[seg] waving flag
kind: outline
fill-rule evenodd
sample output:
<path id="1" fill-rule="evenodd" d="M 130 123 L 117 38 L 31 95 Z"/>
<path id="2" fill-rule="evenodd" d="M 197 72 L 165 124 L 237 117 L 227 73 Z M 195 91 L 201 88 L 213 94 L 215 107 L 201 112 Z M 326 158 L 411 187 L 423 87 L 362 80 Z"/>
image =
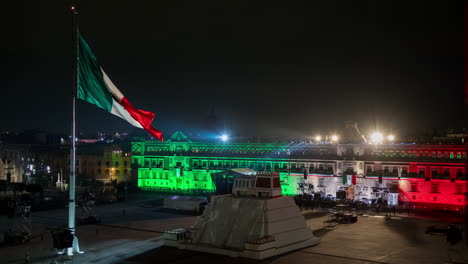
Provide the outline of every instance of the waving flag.
<path id="1" fill-rule="evenodd" d="M 144 129 L 161 141 L 163 141 L 162 132 L 154 128 L 151 124 L 155 116 L 152 112 L 142 110 L 135 108 L 113 83 L 98 63 L 96 58 L 89 46 L 80 34 L 79 39 L 79 56 L 78 91 L 77 96 L 78 98 L 93 104 L 125 120 L 135 127 Z"/>

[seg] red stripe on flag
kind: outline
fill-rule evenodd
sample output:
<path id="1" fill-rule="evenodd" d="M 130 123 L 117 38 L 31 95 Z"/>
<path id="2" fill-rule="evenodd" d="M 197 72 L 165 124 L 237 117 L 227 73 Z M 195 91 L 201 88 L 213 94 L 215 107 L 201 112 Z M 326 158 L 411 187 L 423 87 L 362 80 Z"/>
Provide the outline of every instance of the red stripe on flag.
<path id="1" fill-rule="evenodd" d="M 130 104 L 126 97 L 123 97 L 120 102 L 124 109 L 128 111 L 132 118 L 133 118 L 142 125 L 143 128 L 151 134 L 161 141 L 163 141 L 162 132 L 154 128 L 151 124 L 154 118 L 155 118 L 155 114 L 151 112 L 138 109 L 137 109 Z"/>

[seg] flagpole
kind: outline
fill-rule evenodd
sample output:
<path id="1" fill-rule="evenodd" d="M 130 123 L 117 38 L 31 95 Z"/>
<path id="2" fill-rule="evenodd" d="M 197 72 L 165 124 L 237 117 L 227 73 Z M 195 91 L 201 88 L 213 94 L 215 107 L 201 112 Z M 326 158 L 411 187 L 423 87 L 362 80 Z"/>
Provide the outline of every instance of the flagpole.
<path id="1" fill-rule="evenodd" d="M 69 193 L 69 212 L 68 227 L 74 237 L 72 247 L 67 249 L 67 253 L 70 257 L 74 253 L 81 253 L 79 247 L 78 240 L 75 233 L 75 210 L 76 212 L 75 191 L 76 155 L 76 100 L 78 84 L 79 60 L 79 45 L 78 16 L 78 12 L 75 5 L 71 5 L 70 10 L 72 13 L 72 36 L 73 58 L 73 78 L 72 101 L 72 134 L 71 139 L 70 162 L 70 170 Z"/>

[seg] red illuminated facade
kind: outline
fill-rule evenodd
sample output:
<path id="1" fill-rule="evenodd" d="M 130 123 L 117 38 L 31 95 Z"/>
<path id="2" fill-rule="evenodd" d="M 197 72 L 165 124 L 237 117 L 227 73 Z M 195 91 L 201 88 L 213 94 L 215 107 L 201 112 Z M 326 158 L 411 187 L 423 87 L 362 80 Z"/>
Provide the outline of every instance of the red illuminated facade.
<path id="1" fill-rule="evenodd" d="M 380 177 L 382 183 L 389 182 L 398 182 L 399 199 L 399 203 L 411 206 L 431 209 L 452 210 L 463 210 L 467 203 L 467 167 L 466 163 L 467 159 L 465 146 L 461 145 L 413 145 L 399 146 L 388 145 L 379 147 L 369 148 L 368 152 L 374 161 L 367 160 L 365 164 L 366 168 L 365 177 L 374 176 Z"/>

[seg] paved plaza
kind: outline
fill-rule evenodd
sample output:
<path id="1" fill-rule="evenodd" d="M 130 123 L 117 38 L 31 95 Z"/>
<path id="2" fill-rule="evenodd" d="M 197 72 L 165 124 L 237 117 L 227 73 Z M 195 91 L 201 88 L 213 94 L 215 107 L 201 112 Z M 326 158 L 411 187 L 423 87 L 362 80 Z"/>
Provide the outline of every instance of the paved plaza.
<path id="1" fill-rule="evenodd" d="M 356 224 L 327 223 L 331 216 L 330 212 L 303 211 L 309 226 L 322 241 L 319 245 L 260 261 L 227 257 L 197 252 L 191 252 L 163 246 L 161 242 L 161 231 L 190 226 L 195 222 L 197 216 L 170 213 L 161 211 L 160 197 L 150 197 L 144 196 L 127 202 L 95 207 L 95 211 L 102 219 L 102 225 L 90 225 L 78 226 L 77 230 L 81 249 L 86 253 L 77 255 L 64 263 L 93 263 L 97 264 L 112 263 L 254 263 L 409 263 L 449 263 L 450 259 L 455 263 L 468 263 L 468 249 L 461 244 L 455 247 L 449 246 L 445 236 L 424 234 L 429 225 L 446 223 L 428 219 L 409 217 L 403 215 L 387 218 L 382 215 L 360 215 Z M 29 243 L 24 245 L 0 247 L 1 263 L 25 263 L 26 255 L 29 255 L 29 263 L 51 263 L 56 251 L 52 247 L 51 235 L 47 233 L 40 234 L 50 228 L 66 225 L 67 209 L 33 212 L 33 235 L 37 236 Z M 1 229 L 5 228 L 7 219 L 1 218 Z"/>

